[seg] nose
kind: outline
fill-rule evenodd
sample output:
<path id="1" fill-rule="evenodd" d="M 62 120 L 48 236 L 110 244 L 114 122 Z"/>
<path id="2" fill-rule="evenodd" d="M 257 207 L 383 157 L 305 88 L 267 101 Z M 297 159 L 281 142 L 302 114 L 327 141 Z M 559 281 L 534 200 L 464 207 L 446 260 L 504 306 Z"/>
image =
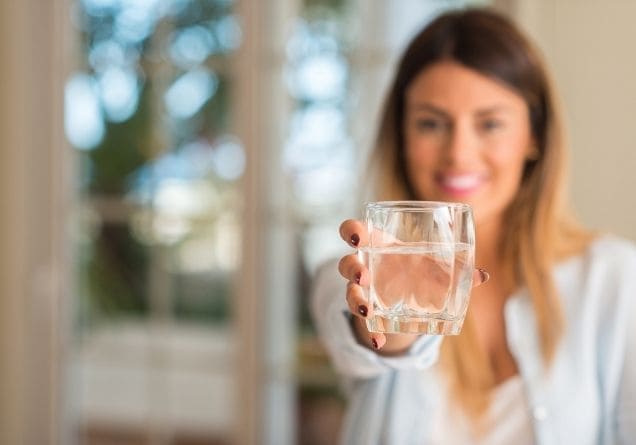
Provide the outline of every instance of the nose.
<path id="1" fill-rule="evenodd" d="M 452 126 L 449 132 L 444 152 L 445 160 L 449 165 L 456 166 L 460 166 L 465 165 L 473 161 L 478 153 L 478 141 L 477 136 L 474 131 L 468 123 L 459 121 Z"/>

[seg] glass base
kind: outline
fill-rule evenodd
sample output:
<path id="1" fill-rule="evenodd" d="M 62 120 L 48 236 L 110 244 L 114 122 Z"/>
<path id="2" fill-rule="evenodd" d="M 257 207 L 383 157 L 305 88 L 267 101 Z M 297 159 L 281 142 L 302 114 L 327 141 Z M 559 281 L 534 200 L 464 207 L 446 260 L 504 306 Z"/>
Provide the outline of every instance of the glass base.
<path id="1" fill-rule="evenodd" d="M 427 318 L 397 317 L 387 318 L 378 315 L 366 320 L 367 329 L 371 332 L 388 333 L 418 334 L 437 335 L 459 335 L 463 324 L 463 319 L 452 320 L 436 318 Z"/>

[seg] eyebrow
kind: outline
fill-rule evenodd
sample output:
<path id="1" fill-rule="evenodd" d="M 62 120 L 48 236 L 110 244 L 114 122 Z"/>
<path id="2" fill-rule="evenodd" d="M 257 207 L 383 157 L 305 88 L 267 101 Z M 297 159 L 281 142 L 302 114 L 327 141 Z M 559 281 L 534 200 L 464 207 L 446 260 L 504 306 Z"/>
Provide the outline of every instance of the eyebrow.
<path id="1" fill-rule="evenodd" d="M 446 118 L 450 118 L 450 114 L 445 111 L 444 110 L 429 103 L 423 102 L 412 104 L 411 108 L 415 111 L 426 111 L 440 116 Z"/>
<path id="2" fill-rule="evenodd" d="M 442 108 L 441 108 L 426 102 L 417 103 L 411 106 L 416 111 L 427 111 L 440 116 L 448 119 L 452 116 Z M 491 114 L 498 112 L 503 111 L 505 112 L 509 110 L 509 107 L 502 105 L 494 105 L 478 110 L 475 114 L 479 116 Z"/>

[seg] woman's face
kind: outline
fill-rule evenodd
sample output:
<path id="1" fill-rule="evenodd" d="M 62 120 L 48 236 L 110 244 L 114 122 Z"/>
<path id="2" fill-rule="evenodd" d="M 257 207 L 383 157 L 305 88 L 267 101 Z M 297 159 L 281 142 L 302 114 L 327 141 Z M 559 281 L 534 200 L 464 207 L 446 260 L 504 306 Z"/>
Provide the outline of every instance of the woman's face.
<path id="1" fill-rule="evenodd" d="M 472 205 L 477 224 L 500 218 L 506 208 L 512 201 L 520 185 L 524 163 L 533 150 L 533 143 L 527 106 L 523 98 L 512 90 L 478 72 L 454 62 L 444 61 L 430 66 L 416 76 L 406 91 L 404 130 L 406 167 L 409 178 L 419 199 L 462 202 Z"/>

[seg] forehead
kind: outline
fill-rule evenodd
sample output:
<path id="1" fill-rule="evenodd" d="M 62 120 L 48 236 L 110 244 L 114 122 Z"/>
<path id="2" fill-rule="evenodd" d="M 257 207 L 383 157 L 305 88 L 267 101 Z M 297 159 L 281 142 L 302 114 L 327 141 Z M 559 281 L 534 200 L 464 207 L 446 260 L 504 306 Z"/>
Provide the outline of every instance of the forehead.
<path id="1" fill-rule="evenodd" d="M 405 91 L 406 107 L 416 106 L 426 103 L 452 111 L 471 110 L 498 107 L 503 107 L 521 110 L 527 108 L 524 99 L 514 90 L 499 82 L 476 71 L 452 61 L 444 61 L 433 64 L 422 71 L 414 78 Z"/>

